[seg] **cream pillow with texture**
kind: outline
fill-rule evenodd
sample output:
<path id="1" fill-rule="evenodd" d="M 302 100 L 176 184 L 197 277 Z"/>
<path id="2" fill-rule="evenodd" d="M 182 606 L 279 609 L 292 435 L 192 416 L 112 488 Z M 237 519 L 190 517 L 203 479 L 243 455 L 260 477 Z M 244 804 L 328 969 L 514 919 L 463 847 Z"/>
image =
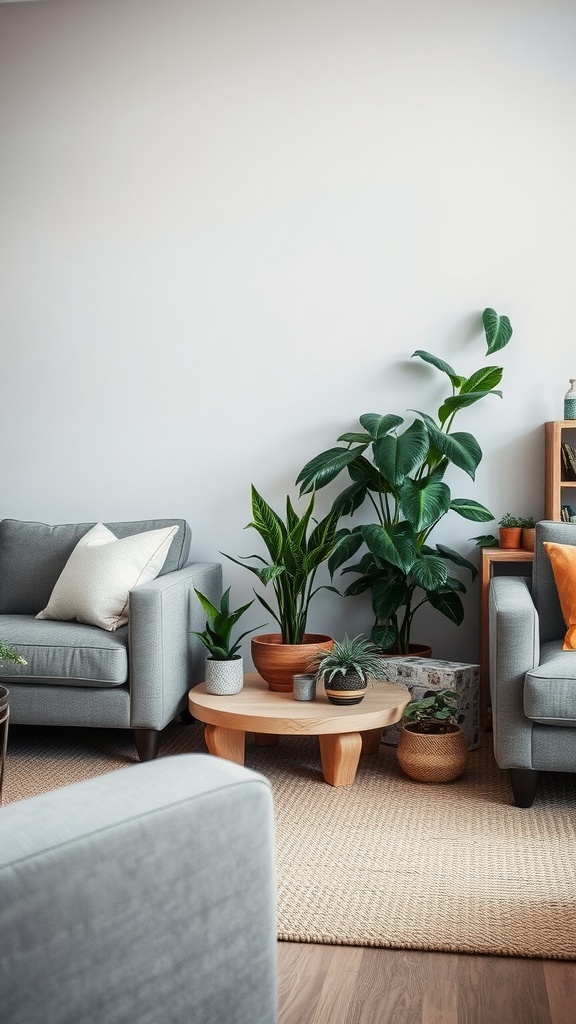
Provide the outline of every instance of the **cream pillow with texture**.
<path id="1" fill-rule="evenodd" d="M 155 578 L 162 568 L 178 526 L 149 531 L 118 539 L 104 524 L 98 523 L 80 539 L 70 556 L 55 585 L 46 608 L 36 615 L 36 619 L 74 620 L 112 631 L 128 622 L 128 597 L 130 590 Z"/>

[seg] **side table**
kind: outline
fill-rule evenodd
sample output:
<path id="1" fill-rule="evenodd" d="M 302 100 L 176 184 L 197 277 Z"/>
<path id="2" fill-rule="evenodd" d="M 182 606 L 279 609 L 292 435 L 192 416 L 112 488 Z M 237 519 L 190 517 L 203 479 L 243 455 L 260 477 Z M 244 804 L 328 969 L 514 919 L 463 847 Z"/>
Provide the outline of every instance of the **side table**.
<path id="1" fill-rule="evenodd" d="M 199 684 L 189 691 L 189 708 L 192 716 L 205 723 L 205 742 L 210 753 L 243 764 L 245 751 L 245 733 L 252 733 L 265 745 L 275 743 L 281 735 L 318 735 L 322 770 L 325 781 L 335 787 L 353 785 L 361 753 L 378 753 L 383 728 L 400 720 L 403 711 L 411 697 L 405 686 L 378 680 L 368 687 L 366 695 L 360 704 L 344 708 L 331 704 L 322 690 L 312 702 L 295 701 L 292 693 L 270 691 L 263 679 L 256 674 L 246 674 L 244 688 L 237 694 L 226 696 L 207 695 L 205 683 Z"/>

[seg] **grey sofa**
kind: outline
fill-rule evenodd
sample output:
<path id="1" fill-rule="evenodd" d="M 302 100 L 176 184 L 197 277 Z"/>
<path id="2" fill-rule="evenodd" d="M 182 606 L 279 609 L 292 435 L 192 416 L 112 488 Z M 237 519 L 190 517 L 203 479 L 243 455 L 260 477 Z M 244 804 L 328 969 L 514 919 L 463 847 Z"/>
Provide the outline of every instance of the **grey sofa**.
<path id="1" fill-rule="evenodd" d="M 161 730 L 187 706 L 187 690 L 203 679 L 205 652 L 199 640 L 189 631 L 204 629 L 205 617 L 194 591 L 195 586 L 216 603 L 221 595 L 221 566 L 217 563 L 187 563 L 190 546 L 190 528 L 184 520 L 158 520 L 106 524 L 118 538 L 174 525 L 179 525 L 159 577 L 132 590 L 129 597 L 129 623 L 113 632 L 79 623 L 35 619 L 35 615 L 47 606 L 52 590 L 76 543 L 95 524 L 51 525 L 5 519 L 0 522 L 0 639 L 12 646 L 28 661 L 26 667 L 5 663 L 1 680 L 9 689 L 11 723 L 19 724 L 132 728 L 140 760 L 151 760 L 158 752 Z"/>
<path id="2" fill-rule="evenodd" d="M 227 761 L 200 754 L 186 754 L 135 765 L 0 809 L 0 1019 L 3 1024 L 228 1024 L 273 1024 L 277 1017 L 275 890 L 272 799 L 269 784 L 260 775 Z"/>
<path id="3" fill-rule="evenodd" d="M 515 803 L 522 808 L 531 806 L 535 797 L 539 771 L 576 772 L 576 652 L 561 650 L 566 631 L 550 561 L 543 546 L 544 541 L 576 545 L 576 524 L 544 521 L 537 524 L 532 589 L 524 578 L 496 576 L 491 580 L 489 595 L 489 631 L 490 675 L 494 752 L 498 765 L 509 771 Z"/>

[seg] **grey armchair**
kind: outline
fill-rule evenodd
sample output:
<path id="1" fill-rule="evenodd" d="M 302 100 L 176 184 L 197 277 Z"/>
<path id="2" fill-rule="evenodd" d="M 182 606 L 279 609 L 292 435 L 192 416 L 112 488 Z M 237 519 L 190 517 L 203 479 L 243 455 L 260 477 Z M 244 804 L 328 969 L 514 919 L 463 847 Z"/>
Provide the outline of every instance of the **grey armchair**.
<path id="1" fill-rule="evenodd" d="M 34 616 L 46 606 L 54 586 L 76 543 L 94 524 L 55 525 L 7 520 L 0 522 L 0 639 L 12 646 L 28 661 L 26 666 L 6 664 L 1 680 L 9 689 L 11 723 L 19 724 L 96 727 L 133 729 L 140 760 L 151 760 L 158 753 L 161 730 L 187 707 L 187 691 L 204 677 L 205 650 L 190 630 L 202 630 L 206 619 L 194 591 L 195 587 L 217 602 L 221 593 L 221 566 L 217 563 L 187 563 L 190 546 L 190 528 L 184 520 L 159 520 L 106 524 L 118 538 L 174 525 L 178 527 L 159 577 L 133 589 L 129 596 L 129 623 L 113 632 L 72 621 L 37 620 Z"/>
<path id="2" fill-rule="evenodd" d="M 549 521 L 537 523 L 532 586 L 532 594 L 525 578 L 496 576 L 491 580 L 489 596 L 489 631 L 490 675 L 494 752 L 499 767 L 508 769 L 515 803 L 520 807 L 530 807 L 535 799 L 540 771 L 576 772 L 576 652 L 561 650 L 566 629 L 562 614 L 551 564 L 543 544 L 544 540 L 567 545 L 576 545 L 576 525 Z"/>
<path id="3" fill-rule="evenodd" d="M 135 765 L 0 809 L 0 1018 L 3 1024 L 271 1024 L 277 1020 L 276 925 L 272 794 L 267 780 L 254 772 L 210 755 L 186 754 Z"/>

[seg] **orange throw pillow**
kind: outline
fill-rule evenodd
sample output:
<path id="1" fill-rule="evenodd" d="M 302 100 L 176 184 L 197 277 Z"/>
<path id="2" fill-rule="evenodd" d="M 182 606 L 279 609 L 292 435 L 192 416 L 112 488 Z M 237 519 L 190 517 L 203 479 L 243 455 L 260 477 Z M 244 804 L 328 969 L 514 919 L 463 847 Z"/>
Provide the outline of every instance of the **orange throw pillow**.
<path id="1" fill-rule="evenodd" d="M 550 559 L 562 612 L 567 629 L 563 644 L 563 651 L 576 650 L 576 546 L 543 541 L 543 545 Z"/>

